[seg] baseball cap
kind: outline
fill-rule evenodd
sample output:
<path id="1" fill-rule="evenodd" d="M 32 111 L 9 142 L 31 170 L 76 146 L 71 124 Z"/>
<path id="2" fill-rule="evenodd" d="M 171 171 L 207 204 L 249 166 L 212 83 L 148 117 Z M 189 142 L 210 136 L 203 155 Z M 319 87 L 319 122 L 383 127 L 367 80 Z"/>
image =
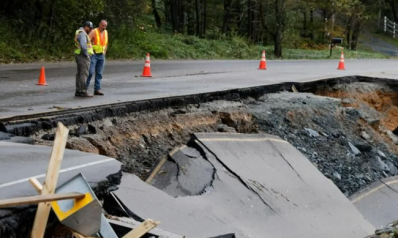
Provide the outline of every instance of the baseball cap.
<path id="1" fill-rule="evenodd" d="M 83 25 L 83 27 L 87 26 L 93 29 L 94 27 L 93 23 L 90 21 L 86 21 Z"/>

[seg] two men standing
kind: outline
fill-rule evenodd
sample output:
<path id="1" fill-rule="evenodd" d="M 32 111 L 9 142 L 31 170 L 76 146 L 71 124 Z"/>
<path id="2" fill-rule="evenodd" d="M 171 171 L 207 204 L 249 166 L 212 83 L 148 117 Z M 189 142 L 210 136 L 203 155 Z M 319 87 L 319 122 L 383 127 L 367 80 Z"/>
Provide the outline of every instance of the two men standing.
<path id="1" fill-rule="evenodd" d="M 93 23 L 88 21 L 84 23 L 83 27 L 79 28 L 76 32 L 75 37 L 76 50 L 75 51 L 75 59 L 77 64 L 76 85 L 75 97 L 93 97 L 87 91 L 92 77 L 95 73 L 94 95 L 105 95 L 101 90 L 101 81 L 105 63 L 105 58 L 108 42 L 108 34 L 106 30 L 107 23 L 104 19 L 100 23 L 98 28 L 91 30 L 94 28 Z"/>

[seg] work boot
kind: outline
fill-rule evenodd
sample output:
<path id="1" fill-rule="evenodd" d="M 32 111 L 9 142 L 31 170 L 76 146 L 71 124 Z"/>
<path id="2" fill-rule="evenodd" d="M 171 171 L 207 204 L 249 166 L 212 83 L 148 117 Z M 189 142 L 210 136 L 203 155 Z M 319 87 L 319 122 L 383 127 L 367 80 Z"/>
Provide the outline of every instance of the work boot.
<path id="1" fill-rule="evenodd" d="M 94 96 L 86 92 L 78 92 L 80 93 L 76 93 L 75 96 L 80 97 L 92 97 Z"/>
<path id="2" fill-rule="evenodd" d="M 102 96 L 105 94 L 101 91 L 99 90 L 95 90 L 97 91 L 94 91 L 94 95 L 97 95 Z"/>

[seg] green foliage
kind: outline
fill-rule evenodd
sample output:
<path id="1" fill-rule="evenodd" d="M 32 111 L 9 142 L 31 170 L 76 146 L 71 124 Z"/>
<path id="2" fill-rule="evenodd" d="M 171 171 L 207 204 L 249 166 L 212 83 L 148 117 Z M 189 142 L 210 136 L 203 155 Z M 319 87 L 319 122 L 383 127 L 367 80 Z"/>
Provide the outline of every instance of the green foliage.
<path id="1" fill-rule="evenodd" d="M 365 20 L 376 16 L 379 11 L 383 11 L 386 7 L 384 2 L 365 0 L 226 0 L 115 0 L 1 0 L 0 5 L 0 63 L 13 62 L 72 60 L 74 46 L 73 39 L 75 30 L 86 20 L 92 20 L 96 26 L 101 19 L 107 19 L 110 39 L 108 57 L 114 59 L 143 59 L 148 51 L 154 59 L 259 59 L 262 49 L 268 50 L 267 58 L 272 59 L 274 39 L 282 39 L 283 59 L 321 59 L 329 57 L 328 42 L 330 37 L 346 37 L 347 23 Z M 346 58 L 380 58 L 382 55 L 362 51 L 354 52 L 346 51 Z M 187 35 L 188 23 L 188 14 L 195 14 L 189 23 L 194 27 L 194 35 Z M 172 22 L 171 16 L 180 17 L 178 30 L 173 32 L 176 27 Z M 154 16 L 154 8 L 158 11 L 161 28 L 157 28 Z M 330 19 L 334 14 L 336 21 L 325 21 L 323 17 Z M 310 12 L 317 11 L 310 20 Z M 339 59 L 339 54 L 332 56 Z M 279 6 L 278 12 L 275 6 Z"/>

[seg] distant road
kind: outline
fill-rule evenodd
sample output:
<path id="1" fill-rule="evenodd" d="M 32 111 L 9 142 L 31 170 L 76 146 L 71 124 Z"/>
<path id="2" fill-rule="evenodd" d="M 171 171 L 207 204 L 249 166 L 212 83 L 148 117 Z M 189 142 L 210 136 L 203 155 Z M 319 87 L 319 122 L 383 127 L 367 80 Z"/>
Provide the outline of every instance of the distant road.
<path id="1" fill-rule="evenodd" d="M 346 71 L 337 71 L 338 60 L 323 60 L 313 61 L 309 60 L 293 61 L 282 60 L 278 61 L 267 61 L 268 71 L 258 70 L 259 60 L 245 61 L 240 60 L 202 61 L 186 60 L 188 61 L 152 61 L 151 65 L 153 78 L 142 78 L 138 76 L 142 73 L 144 62 L 130 61 L 107 61 L 103 81 L 104 97 L 96 97 L 88 99 L 74 98 L 76 67 L 74 63 L 55 63 L 11 65 L 0 65 L 0 118 L 10 116 L 52 111 L 58 110 L 54 107 L 73 108 L 137 100 L 214 91 L 284 82 L 295 82 L 315 80 L 325 78 L 352 75 L 362 75 L 391 78 L 398 78 L 398 60 L 346 60 Z M 36 86 L 41 66 L 45 66 L 48 86 Z"/>

